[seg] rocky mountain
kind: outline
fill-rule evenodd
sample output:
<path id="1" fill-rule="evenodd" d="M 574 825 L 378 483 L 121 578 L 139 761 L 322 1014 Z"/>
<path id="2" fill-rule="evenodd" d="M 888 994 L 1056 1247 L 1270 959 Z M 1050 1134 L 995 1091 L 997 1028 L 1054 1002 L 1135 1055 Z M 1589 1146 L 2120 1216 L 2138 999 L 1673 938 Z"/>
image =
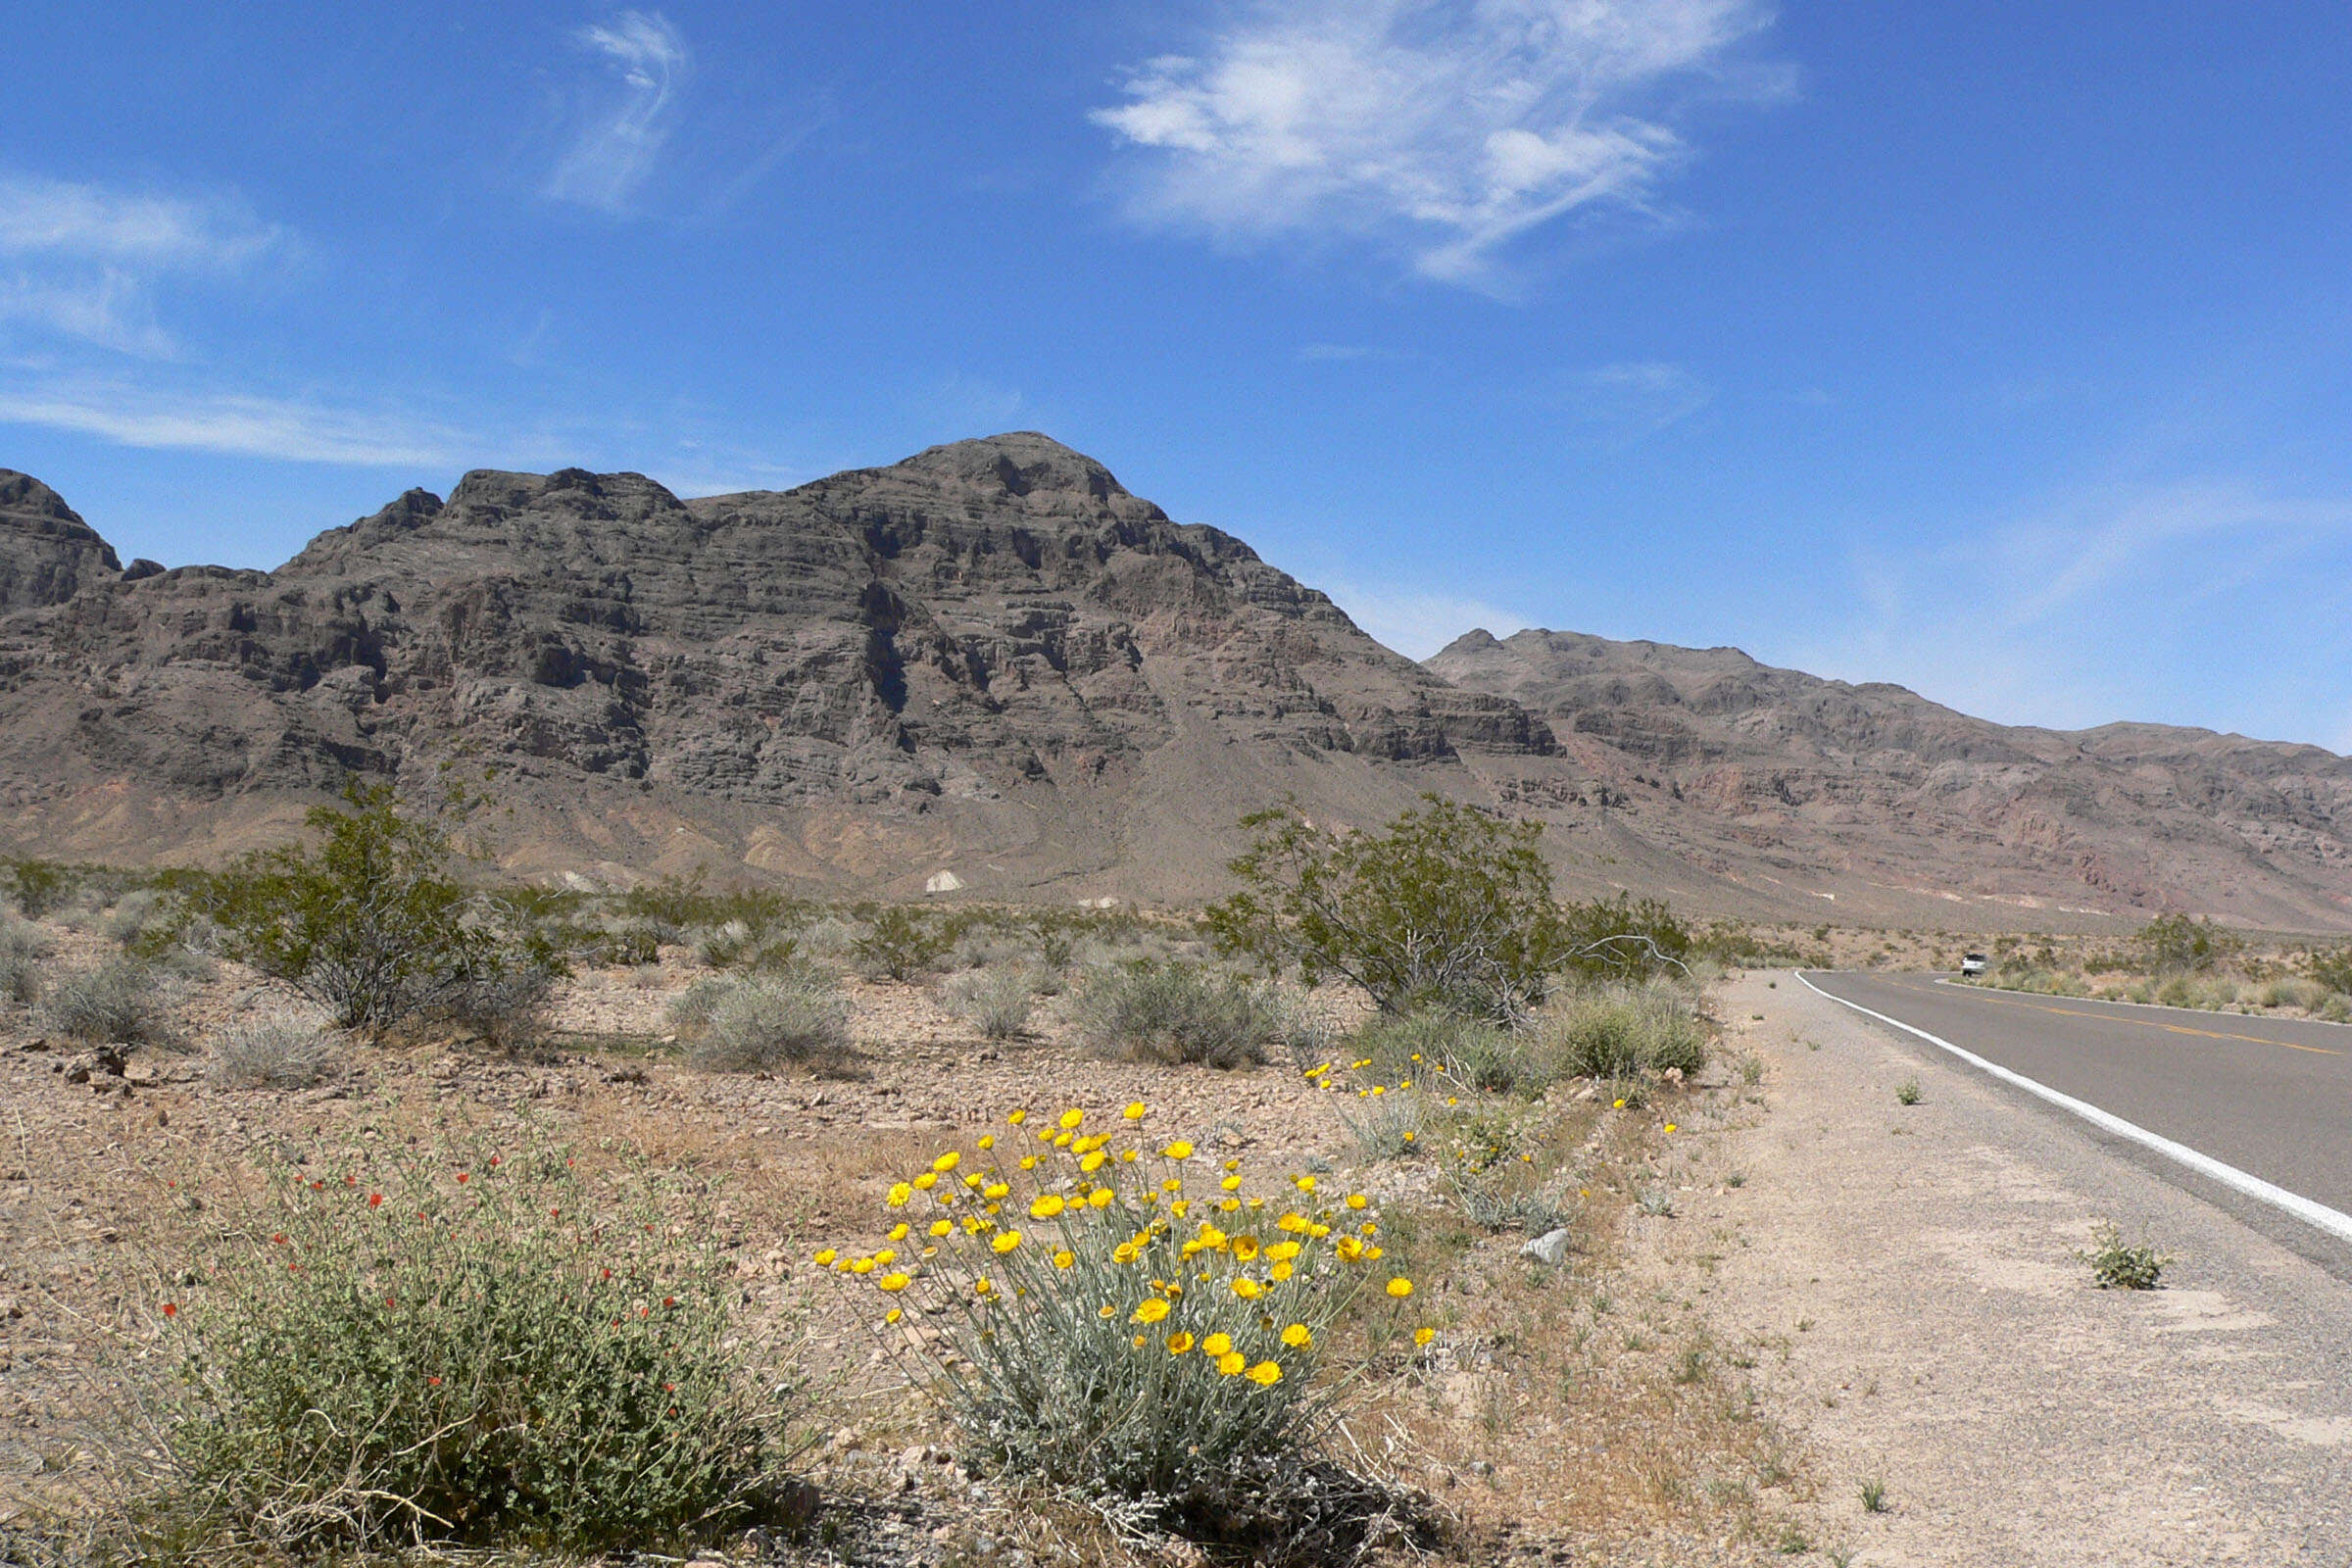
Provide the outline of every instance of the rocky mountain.
<path id="1" fill-rule="evenodd" d="M 1176 523 L 1092 460 L 1032 432 L 948 445 L 793 489 L 682 500 L 641 474 L 470 472 L 445 500 L 420 489 L 316 540 L 277 570 L 128 565 L 45 484 L 0 469 L 0 852 L 138 861 L 204 860 L 283 837 L 345 777 L 490 780 L 499 856 L 513 874 L 612 884 L 664 871 L 772 878 L 804 891 L 1192 902 L 1221 892 L 1239 815 L 1290 796 L 1321 821 L 1376 824 L 1431 790 L 1544 818 L 1566 891 L 1653 891 L 1705 913 L 1949 926 L 2098 924 L 2177 907 L 2288 928 L 2352 925 L 2352 763 L 2322 752 L 2144 725 L 2065 735 L 1984 724 L 1888 686 L 1852 687 L 1760 665 L 1742 656 L 1543 633 L 1466 637 L 1421 667 L 1372 641 L 1335 606 L 1214 527 Z"/>
<path id="2" fill-rule="evenodd" d="M 792 491 L 681 500 L 640 474 L 470 472 L 445 501 L 419 489 L 316 541 L 275 572 L 198 567 L 129 572 L 43 485 L 8 475 L 10 596 L 0 637 L 0 831 L 20 853 L 201 858 L 274 836 L 346 772 L 428 780 L 446 763 L 498 768 L 492 790 L 513 813 L 499 843 L 518 871 L 614 876 L 694 867 L 907 894 L 944 872 L 980 893 L 1198 898 L 1216 886 L 1236 816 L 1291 792 L 1328 813 L 1382 816 L 1463 772 L 1467 754 L 1545 758 L 1552 737 L 1517 705 L 1454 688 L 1367 638 L 1336 608 L 1212 527 L 1177 524 L 1096 463 L 1038 434 L 937 447 L 890 467 L 840 474 Z"/>
<path id="3" fill-rule="evenodd" d="M 1700 650 L 1531 629 L 1501 640 L 1473 630 L 1427 662 L 1427 668 L 1467 689 L 1508 699 L 1550 721 L 1565 759 L 1617 792 L 1630 825 L 1648 844 L 1744 885 L 1771 887 L 1814 902 L 1823 918 L 1925 919 L 1936 903 L 1985 918 L 2004 905 L 2028 924 L 2068 925 L 2067 918 L 2183 909 L 2263 927 L 2340 929 L 2352 920 L 2352 760 L 2315 748 L 2153 724 L 2113 724 L 2078 733 L 2001 725 L 1964 715 L 1891 684 L 1853 685 L 1764 665 L 1735 649 Z"/>

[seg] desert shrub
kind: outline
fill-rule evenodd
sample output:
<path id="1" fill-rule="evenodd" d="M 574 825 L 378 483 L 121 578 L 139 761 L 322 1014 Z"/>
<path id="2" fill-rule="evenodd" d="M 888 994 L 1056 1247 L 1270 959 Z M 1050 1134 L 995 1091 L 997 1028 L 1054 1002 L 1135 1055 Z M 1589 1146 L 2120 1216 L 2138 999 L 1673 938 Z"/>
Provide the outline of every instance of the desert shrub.
<path id="1" fill-rule="evenodd" d="M 2103 1222 L 2094 1229 L 2092 1249 L 2078 1254 L 2089 1266 L 2100 1289 L 2148 1290 L 2158 1287 L 2164 1268 L 2174 1259 L 2158 1252 L 2144 1238 L 2136 1244 L 2126 1243 L 2119 1228 L 2111 1222 Z"/>
<path id="2" fill-rule="evenodd" d="M 1622 891 L 1614 898 L 1565 906 L 1561 913 L 1559 968 L 1584 980 L 1639 981 L 1667 976 L 1688 977 L 1694 942 L 1690 933 L 1662 901 L 1651 898 L 1637 900 Z"/>
<path id="3" fill-rule="evenodd" d="M 590 939 L 585 948 L 593 961 L 612 967 L 634 967 L 660 962 L 660 949 L 667 934 L 663 928 L 650 921 L 632 920 Z"/>
<path id="4" fill-rule="evenodd" d="M 2319 1017 L 2328 1021 L 2338 1022 L 2352 1021 L 2352 999 L 2339 992 L 2330 992 L 2324 1000 L 2316 1010 Z"/>
<path id="5" fill-rule="evenodd" d="M 849 1006 L 836 992 L 804 973 L 707 979 L 697 981 L 671 1004 L 668 1017 L 682 1044 L 687 1063 L 698 1070 L 716 1072 L 771 1071 L 789 1065 L 827 1066 L 848 1054 L 851 1047 Z"/>
<path id="6" fill-rule="evenodd" d="M 869 978 L 907 983 L 936 965 L 951 945 L 947 935 L 905 907 L 890 906 L 877 911 L 868 922 L 865 931 L 851 944 L 851 956 L 862 973 Z"/>
<path id="7" fill-rule="evenodd" d="M 1372 1019 L 1351 1039 L 1350 1048 L 1363 1063 L 1361 1070 L 1375 1081 L 1396 1082 L 1443 1075 L 1462 1087 L 1487 1091 L 1541 1090 L 1544 1085 L 1531 1063 L 1523 1061 L 1522 1042 L 1507 1029 L 1441 1009 L 1418 1009 Z"/>
<path id="8" fill-rule="evenodd" d="M 430 821 L 398 813 L 389 787 L 352 785 L 344 796 L 351 809 L 315 808 L 308 821 L 323 838 L 316 852 L 288 846 L 250 857 L 235 869 L 196 882 L 189 895 L 193 908 L 222 929 L 224 951 L 327 1008 L 339 1026 L 377 1033 L 464 1008 L 484 986 L 522 969 L 560 973 L 563 961 L 541 934 L 476 918 L 475 901 L 452 874 L 456 854 L 446 834 Z"/>
<path id="9" fill-rule="evenodd" d="M 738 922 L 760 937 L 787 928 L 802 916 L 805 907 L 773 889 L 740 887 L 713 891 L 705 887 L 706 872 L 700 867 L 688 878 L 667 877 L 616 896 L 610 906 L 626 918 L 679 931 Z"/>
<path id="10" fill-rule="evenodd" d="M 99 932 L 109 940 L 124 948 L 141 948 L 151 931 L 169 917 L 171 901 L 167 893 L 155 888 L 138 888 L 127 892 L 114 902 L 98 924 Z"/>
<path id="11" fill-rule="evenodd" d="M 2352 994 L 2352 946 L 2312 953 L 2305 961 L 2307 972 L 2314 982 L 2329 991 L 2341 994 Z"/>
<path id="12" fill-rule="evenodd" d="M 315 1020 L 292 1015 L 276 1015 L 243 1020 L 223 1030 L 213 1045 L 208 1074 L 213 1084 L 225 1089 L 276 1088 L 288 1089 L 313 1087 L 332 1074 L 335 1054 L 335 1038 Z"/>
<path id="13" fill-rule="evenodd" d="M 65 903 L 74 890 L 74 881 L 64 867 L 54 863 L 33 859 L 14 859 L 0 866 L 0 889 L 25 917 L 36 919 L 51 913 Z"/>
<path id="14" fill-rule="evenodd" d="M 29 923 L 0 915 L 0 1001 L 27 1007 L 38 1001 L 52 944 L 46 935 Z"/>
<path id="15" fill-rule="evenodd" d="M 590 1185 L 560 1151 L 455 1154 L 386 1142 L 315 1151 L 309 1163 L 271 1174 L 254 1211 L 209 1236 L 165 1307 L 164 1344 L 178 1359 L 178 1407 L 163 1430 L 169 1459 L 164 1511 L 197 1522 L 220 1544 L 311 1553 L 375 1545 L 525 1544 L 568 1551 L 690 1543 L 753 1518 L 777 1476 L 787 1394 L 756 1387 L 733 1320 L 734 1271 L 691 1187 L 641 1174 L 614 1195 Z"/>
<path id="16" fill-rule="evenodd" d="M 436 1015 L 490 1049 L 512 1053 L 539 1043 L 547 1033 L 555 987 L 554 975 L 545 966 L 526 964 L 487 966 L 450 990 L 438 1007 Z"/>
<path id="17" fill-rule="evenodd" d="M 1622 1078 L 1677 1070 L 1692 1074 L 1705 1062 L 1706 1033 L 1691 998 L 1680 987 L 1656 983 L 1641 986 L 1604 985 L 1563 994 L 1538 1022 L 1534 1031 L 1543 1054 L 1557 1061 L 1565 1074 L 1594 1078 Z"/>
<path id="18" fill-rule="evenodd" d="M 946 1001 L 987 1039 L 999 1041 L 1014 1038 L 1026 1032 L 1035 1004 L 1035 988 L 1031 974 L 1023 968 L 1003 967 L 992 970 L 973 970 L 957 976 L 946 989 Z"/>
<path id="19" fill-rule="evenodd" d="M 2241 951 L 2244 942 L 2234 933 L 2214 923 L 2211 919 L 2193 920 L 2183 914 L 2170 914 L 2153 919 L 2136 934 L 2134 942 L 2149 971 L 2159 975 L 2207 969 Z"/>
<path id="20" fill-rule="evenodd" d="M 1215 975 L 1196 964 L 1140 962 L 1096 969 L 1075 990 L 1072 1009 L 1082 1039 L 1097 1054 L 1122 1059 L 1232 1069 L 1264 1062 L 1282 1022 L 1267 990 L 1238 976 Z"/>
<path id="21" fill-rule="evenodd" d="M 1321 1450 L 1347 1379 L 1334 1371 L 1338 1320 L 1358 1293 L 1369 1293 L 1391 1320 L 1402 1316 L 1413 1286 L 1385 1268 L 1366 1200 L 1316 1197 L 1314 1177 L 1296 1177 L 1265 1202 L 1180 1198 L 1187 1182 L 1243 1184 L 1242 1171 L 1205 1164 L 1189 1143 L 1141 1137 L 1142 1104 L 1094 1134 L 1074 1108 L 1031 1138 L 1020 1111 L 1002 1151 L 986 1136 L 889 1188 L 888 1235 L 855 1255 L 826 1249 L 814 1260 L 835 1272 L 911 1383 L 934 1390 L 966 1436 L 966 1452 L 992 1469 L 1086 1498 L 1126 1532 L 1169 1531 L 1270 1556 L 1305 1554 L 1362 1528 L 1377 1490 L 1337 1470 Z"/>
<path id="22" fill-rule="evenodd" d="M 115 956 L 94 968 L 68 975 L 49 987 L 41 1008 L 48 1027 L 70 1039 L 91 1044 L 161 1046 L 173 1044 L 170 1012 L 162 982 L 151 965 L 130 956 Z"/>
<path id="23" fill-rule="evenodd" d="M 1537 848 L 1543 825 L 1533 821 L 1511 824 L 1477 809 L 1428 795 L 1423 808 L 1399 814 L 1382 834 L 1334 832 L 1288 807 L 1246 816 L 1241 825 L 1256 835 L 1249 851 L 1229 864 L 1243 888 L 1205 912 L 1204 923 L 1222 953 L 1250 957 L 1274 974 L 1295 964 L 1310 986 L 1331 975 L 1361 985 L 1384 1012 L 1433 1005 L 1485 1016 L 1510 1016 L 1541 1000 L 1562 953 L 1563 929 L 1550 894 L 1550 872 Z"/>

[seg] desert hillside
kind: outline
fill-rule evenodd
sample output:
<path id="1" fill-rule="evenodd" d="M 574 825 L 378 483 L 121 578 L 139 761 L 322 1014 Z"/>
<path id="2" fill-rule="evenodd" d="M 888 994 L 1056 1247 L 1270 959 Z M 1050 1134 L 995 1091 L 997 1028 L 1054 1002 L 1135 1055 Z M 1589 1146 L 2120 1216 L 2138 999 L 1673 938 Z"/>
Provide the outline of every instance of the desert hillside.
<path id="1" fill-rule="evenodd" d="M 2142 724 L 2070 734 L 1990 725 L 1886 685 L 1852 686 L 1763 666 L 1741 655 L 1537 632 L 1468 635 L 1421 667 L 1374 642 L 1330 601 L 1211 526 L 1177 523 L 1093 460 L 1033 432 L 951 444 L 794 489 L 682 500 L 640 474 L 470 472 L 447 498 L 413 489 L 370 516 L 325 532 L 275 571 L 129 563 L 39 480 L 0 470 L 0 850 L 136 862 L 210 858 L 282 835 L 348 773 L 430 783 L 449 765 L 493 773 L 511 873 L 608 884 L 697 868 L 812 891 L 912 896 L 938 881 L 975 897 L 1193 902 L 1218 891 L 1240 814 L 1290 795 L 1325 821 L 1376 822 L 1431 790 L 1544 818 L 1568 891 L 1656 891 L 1704 913 L 1898 925 L 2094 927 L 2172 907 L 2297 930 L 2352 924 L 2352 762 L 2321 751 Z"/>

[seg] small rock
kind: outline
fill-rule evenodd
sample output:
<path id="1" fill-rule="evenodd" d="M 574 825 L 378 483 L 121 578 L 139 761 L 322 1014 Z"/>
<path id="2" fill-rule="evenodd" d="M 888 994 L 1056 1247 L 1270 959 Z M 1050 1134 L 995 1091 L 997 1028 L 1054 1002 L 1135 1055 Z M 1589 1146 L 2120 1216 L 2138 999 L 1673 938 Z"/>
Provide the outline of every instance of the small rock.
<path id="1" fill-rule="evenodd" d="M 1679 1067 L 1669 1067 L 1663 1075 L 1664 1079 L 1667 1083 L 1679 1085 L 1684 1081 L 1684 1071 Z"/>
<path id="2" fill-rule="evenodd" d="M 1566 1227 L 1559 1227 L 1524 1244 L 1520 1250 L 1520 1255 L 1534 1260 L 1546 1266 L 1556 1267 L 1563 1263 L 1569 1251 L 1572 1239 L 1571 1230 Z"/>
<path id="3" fill-rule="evenodd" d="M 1483 1478 L 1491 1478 L 1494 1472 L 1494 1467 L 1491 1462 L 1482 1459 L 1471 1462 L 1468 1467 L 1473 1475 Z"/>
<path id="4" fill-rule="evenodd" d="M 905 1450 L 901 1456 L 901 1465 L 908 1470 L 917 1469 L 932 1458 L 932 1452 L 928 1446 L 919 1444 L 910 1446 Z"/>
<path id="5" fill-rule="evenodd" d="M 50 1049 L 48 1041 L 43 1037 L 35 1037 L 26 1041 L 22 1047 L 22 1051 L 28 1054 L 45 1053 Z"/>

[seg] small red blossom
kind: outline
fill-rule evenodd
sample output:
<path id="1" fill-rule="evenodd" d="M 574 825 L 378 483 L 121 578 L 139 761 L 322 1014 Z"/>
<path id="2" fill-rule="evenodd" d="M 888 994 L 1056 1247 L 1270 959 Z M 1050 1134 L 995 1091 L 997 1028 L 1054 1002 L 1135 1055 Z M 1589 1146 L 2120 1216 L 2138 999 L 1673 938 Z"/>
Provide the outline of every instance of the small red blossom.
<path id="1" fill-rule="evenodd" d="M 674 1308 L 676 1304 L 674 1298 L 664 1298 L 662 1305 L 666 1308 Z"/>
<path id="2" fill-rule="evenodd" d="M 380 1207 L 383 1201 L 383 1195 L 379 1193 L 370 1193 L 368 1200 L 370 1207 Z"/>
<path id="3" fill-rule="evenodd" d="M 395 1298 L 388 1296 L 384 1299 L 384 1304 L 387 1308 L 391 1308 L 395 1306 Z"/>
<path id="4" fill-rule="evenodd" d="M 271 1239 L 273 1244 L 281 1246 L 288 1245 L 288 1238 L 282 1233 L 274 1233 Z"/>
<path id="5" fill-rule="evenodd" d="M 608 1282 L 612 1278 L 612 1272 L 608 1266 L 602 1270 L 602 1280 Z"/>
<path id="6" fill-rule="evenodd" d="M 348 1173 L 344 1178 L 347 1188 L 355 1188 L 358 1186 L 356 1176 Z"/>
<path id="7" fill-rule="evenodd" d="M 497 1167 L 501 1162 L 501 1156 L 495 1154 L 490 1157 L 488 1162 L 491 1167 Z"/>
<path id="8" fill-rule="evenodd" d="M 162 1311 L 167 1318 L 174 1317 L 177 1313 L 178 1309 L 174 1302 L 165 1302 L 162 1307 Z"/>
<path id="9" fill-rule="evenodd" d="M 438 1386 L 442 1383 L 442 1379 L 436 1375 L 428 1375 L 427 1382 L 429 1386 Z"/>
<path id="10" fill-rule="evenodd" d="M 459 1184 L 466 1184 L 469 1180 L 469 1174 L 465 1172 L 460 1172 L 456 1179 Z"/>

